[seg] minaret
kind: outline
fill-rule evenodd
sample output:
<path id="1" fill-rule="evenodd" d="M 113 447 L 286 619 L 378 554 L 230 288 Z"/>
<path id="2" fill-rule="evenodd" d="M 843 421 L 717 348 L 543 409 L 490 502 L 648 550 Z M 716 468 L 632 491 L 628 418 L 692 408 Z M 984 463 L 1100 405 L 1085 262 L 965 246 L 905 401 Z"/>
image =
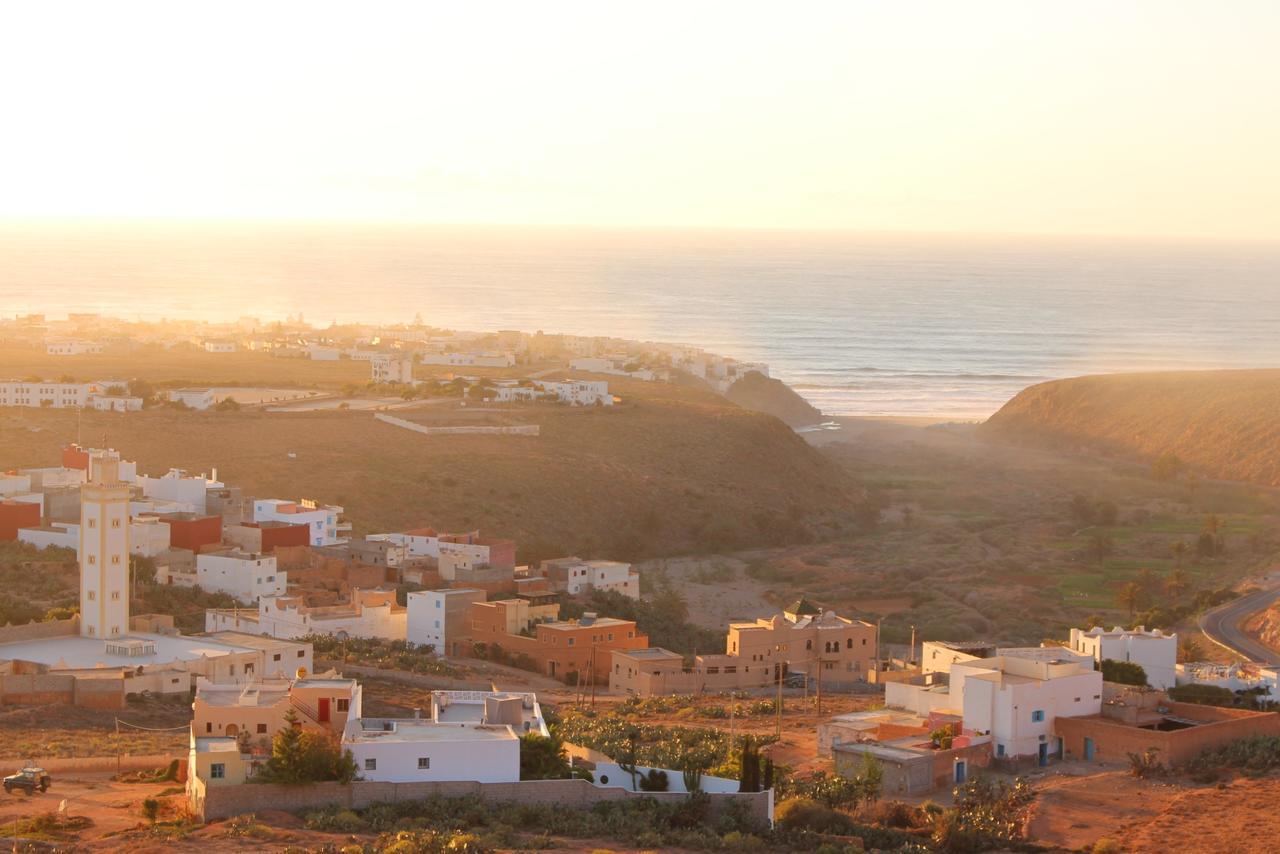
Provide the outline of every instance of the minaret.
<path id="1" fill-rule="evenodd" d="M 121 637 L 129 632 L 129 508 L 130 488 L 118 480 L 119 456 L 115 451 L 101 451 L 90 458 L 88 480 L 81 490 L 80 557 L 81 588 L 80 595 L 81 636 L 107 639 Z"/>

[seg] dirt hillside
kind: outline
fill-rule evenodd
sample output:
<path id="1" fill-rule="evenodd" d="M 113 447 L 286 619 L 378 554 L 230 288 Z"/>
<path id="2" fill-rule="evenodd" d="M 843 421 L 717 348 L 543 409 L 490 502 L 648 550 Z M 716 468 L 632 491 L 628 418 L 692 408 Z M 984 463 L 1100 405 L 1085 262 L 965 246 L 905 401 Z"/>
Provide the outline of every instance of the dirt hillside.
<path id="1" fill-rule="evenodd" d="M 1021 392 L 979 428 L 985 438 L 1064 449 L 1092 450 L 1150 461 L 1171 453 L 1191 470 L 1210 477 L 1280 486 L 1280 369 L 1255 370 L 1151 373 L 1083 377 L 1038 384 Z"/>

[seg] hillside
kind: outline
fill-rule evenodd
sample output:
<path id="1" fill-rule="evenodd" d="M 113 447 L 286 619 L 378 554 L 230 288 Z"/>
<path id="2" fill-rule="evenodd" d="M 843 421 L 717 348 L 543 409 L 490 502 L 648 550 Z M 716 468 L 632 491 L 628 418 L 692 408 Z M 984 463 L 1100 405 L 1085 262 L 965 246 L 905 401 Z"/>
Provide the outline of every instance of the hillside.
<path id="1" fill-rule="evenodd" d="M 1055 381 L 1032 386 L 1017 395 L 979 429 L 985 438 L 1056 448 L 1090 450 L 1151 461 L 1165 454 L 1175 454 L 1192 470 L 1204 476 L 1280 486 L 1280 369 L 1223 371 L 1179 372 L 1094 376 Z"/>
<path id="2" fill-rule="evenodd" d="M 753 370 L 731 386 L 725 396 L 731 401 L 744 408 L 773 415 L 792 427 L 808 426 L 820 423 L 823 419 L 822 413 L 814 407 L 787 385 L 779 380 L 766 377 Z"/>
<path id="3" fill-rule="evenodd" d="M 216 466 L 219 478 L 256 497 L 312 498 L 344 505 L 358 533 L 426 525 L 449 529 L 480 528 L 491 534 L 517 537 L 522 561 L 568 553 L 626 558 L 704 552 L 803 540 L 842 529 L 861 493 L 851 480 L 775 418 L 740 408 L 710 393 L 663 384 L 619 382 L 624 403 L 605 410 L 542 405 L 463 409 L 453 401 L 395 413 L 402 418 L 444 424 L 539 424 L 539 437 L 454 435 L 426 436 L 375 421 L 368 412 L 334 410 L 302 413 L 146 411 L 134 414 L 84 412 L 80 429 L 85 444 L 109 444 L 139 462 L 140 470 L 158 474 L 172 466 L 206 472 Z M 78 435 L 74 411 L 9 409 L 0 414 L 0 469 L 56 463 L 58 448 Z"/>

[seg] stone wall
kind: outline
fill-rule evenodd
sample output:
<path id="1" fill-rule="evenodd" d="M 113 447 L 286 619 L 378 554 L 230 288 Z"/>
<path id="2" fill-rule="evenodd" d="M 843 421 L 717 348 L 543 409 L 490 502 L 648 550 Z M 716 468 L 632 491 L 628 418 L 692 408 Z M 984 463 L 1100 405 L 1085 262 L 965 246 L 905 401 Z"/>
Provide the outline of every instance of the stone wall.
<path id="1" fill-rule="evenodd" d="M 540 432 L 540 425 L 488 426 L 443 426 L 431 427 L 383 414 L 375 414 L 375 419 L 394 426 L 428 435 L 507 435 L 538 436 Z"/>
<path id="2" fill-rule="evenodd" d="M 0 676 L 0 705 L 45 705 L 58 704 L 100 709 L 122 709 L 125 704 L 124 678 L 122 674 L 107 675 L 79 678 L 73 675 L 44 673 L 40 674 L 12 674 Z"/>
<path id="3" fill-rule="evenodd" d="M 602 788 L 584 780 L 545 780 L 506 783 L 445 782 L 431 783 L 391 783 L 358 781 L 350 784 L 324 783 L 300 786 L 249 783 L 237 786 L 191 787 L 189 793 L 192 811 L 206 821 L 219 820 L 254 811 L 269 803 L 274 810 L 299 811 L 335 806 L 361 810 L 374 804 L 421 800 L 434 796 L 449 797 L 477 796 L 491 802 L 552 806 L 571 809 L 588 809 L 598 803 L 648 797 L 661 801 L 680 801 L 688 796 L 680 793 L 633 793 L 620 788 Z M 772 791 L 756 793 L 723 793 L 710 795 L 714 815 L 736 802 L 745 804 L 748 811 L 762 822 L 772 822 Z"/>
<path id="4" fill-rule="evenodd" d="M 79 615 L 67 619 L 33 622 L 22 625 L 6 625 L 0 628 L 0 643 L 16 642 L 38 640 L 58 637 L 75 636 L 79 635 Z"/>

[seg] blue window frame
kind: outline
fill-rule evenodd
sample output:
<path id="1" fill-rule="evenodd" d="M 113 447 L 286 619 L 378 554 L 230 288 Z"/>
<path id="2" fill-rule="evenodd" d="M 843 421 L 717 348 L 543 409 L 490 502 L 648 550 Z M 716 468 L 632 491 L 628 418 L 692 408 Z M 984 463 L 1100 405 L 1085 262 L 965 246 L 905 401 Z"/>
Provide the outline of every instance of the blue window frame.
<path id="1" fill-rule="evenodd" d="M 1032 722 L 1043 722 L 1045 718 L 1045 714 L 1043 710 L 1034 710 L 1031 717 Z"/>

